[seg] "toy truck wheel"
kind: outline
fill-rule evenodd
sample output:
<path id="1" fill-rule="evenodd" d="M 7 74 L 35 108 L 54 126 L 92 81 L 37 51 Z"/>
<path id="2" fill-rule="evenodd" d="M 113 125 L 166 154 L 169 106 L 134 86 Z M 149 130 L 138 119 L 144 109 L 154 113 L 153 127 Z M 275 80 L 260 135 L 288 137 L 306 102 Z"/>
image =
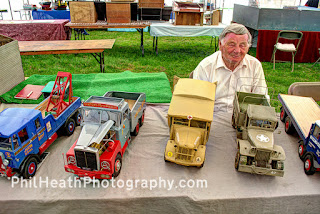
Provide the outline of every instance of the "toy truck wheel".
<path id="1" fill-rule="evenodd" d="M 285 122 L 285 117 L 286 119 L 287 115 L 283 107 L 281 107 L 280 111 L 281 109 L 280 116 L 280 120 L 283 122 Z"/>
<path id="2" fill-rule="evenodd" d="M 122 166 L 122 159 L 120 154 L 117 154 L 114 164 L 114 171 L 113 176 L 114 178 L 118 176 L 120 173 Z"/>
<path id="3" fill-rule="evenodd" d="M 313 175 L 316 171 L 315 167 L 313 165 L 313 156 L 310 154 L 309 154 L 305 157 L 304 164 L 304 170 L 307 175 Z"/>
<path id="4" fill-rule="evenodd" d="M 288 115 L 285 119 L 285 132 L 288 134 L 292 134 L 294 131 L 295 130 L 292 124 L 292 122 L 289 116 Z"/>
<path id="5" fill-rule="evenodd" d="M 240 153 L 238 149 L 235 159 L 235 168 L 237 171 L 239 167 L 240 157 Z"/>
<path id="6" fill-rule="evenodd" d="M 32 157 L 28 159 L 25 165 L 22 173 L 23 177 L 23 178 L 27 179 L 33 177 L 35 174 L 37 170 L 37 166 L 38 162 L 36 158 L 34 157 Z"/>
<path id="7" fill-rule="evenodd" d="M 82 114 L 78 111 L 75 113 L 75 117 L 74 118 L 76 126 L 79 126 L 81 123 L 82 118 Z"/>
<path id="8" fill-rule="evenodd" d="M 139 121 L 140 125 L 140 128 L 144 123 L 144 121 L 145 113 L 144 111 Z"/>
<path id="9" fill-rule="evenodd" d="M 64 131 L 65 129 L 65 134 L 68 136 L 72 135 L 75 129 L 75 126 L 76 124 L 74 120 L 75 119 L 69 118 L 65 124 L 65 128 Z"/>
<path id="10" fill-rule="evenodd" d="M 140 126 L 138 122 L 134 130 L 131 134 L 134 136 L 137 136 L 139 132 Z"/>
<path id="11" fill-rule="evenodd" d="M 299 142 L 298 153 L 301 160 L 305 160 L 304 159 L 306 152 L 306 147 L 301 139 Z"/>
<path id="12" fill-rule="evenodd" d="M 234 115 L 233 113 L 232 118 L 232 127 L 235 128 L 236 128 L 235 120 Z"/>

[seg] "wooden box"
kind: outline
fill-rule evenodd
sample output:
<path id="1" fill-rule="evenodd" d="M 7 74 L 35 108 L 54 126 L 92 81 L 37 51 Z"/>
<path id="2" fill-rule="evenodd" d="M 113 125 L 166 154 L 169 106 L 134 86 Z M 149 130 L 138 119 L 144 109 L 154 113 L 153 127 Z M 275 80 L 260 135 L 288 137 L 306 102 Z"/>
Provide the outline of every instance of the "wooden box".
<path id="1" fill-rule="evenodd" d="M 213 10 L 212 14 L 211 23 L 213 25 L 218 25 L 219 23 L 220 16 L 220 12 L 217 10 Z"/>
<path id="2" fill-rule="evenodd" d="M 98 18 L 98 17 L 94 3 L 95 2 L 86 2 L 70 1 L 69 3 L 71 22 L 74 23 L 96 23 Z"/>
<path id="3" fill-rule="evenodd" d="M 13 87 L 17 85 L 25 79 L 23 70 L 22 65 L 18 42 L 18 41 L 2 35 L 0 35 L 0 86 L 1 84 L 0 91 L 0 95 L 1 95 L 12 89 Z"/>
<path id="4" fill-rule="evenodd" d="M 164 8 L 164 0 L 139 0 L 139 8 Z"/>
<path id="5" fill-rule="evenodd" d="M 175 15 L 175 25 L 203 25 L 203 12 L 177 12 L 176 10 Z"/>
<path id="6" fill-rule="evenodd" d="M 110 23 L 130 23 L 131 21 L 131 7 L 130 3 L 107 3 L 106 6 L 107 22 Z"/>

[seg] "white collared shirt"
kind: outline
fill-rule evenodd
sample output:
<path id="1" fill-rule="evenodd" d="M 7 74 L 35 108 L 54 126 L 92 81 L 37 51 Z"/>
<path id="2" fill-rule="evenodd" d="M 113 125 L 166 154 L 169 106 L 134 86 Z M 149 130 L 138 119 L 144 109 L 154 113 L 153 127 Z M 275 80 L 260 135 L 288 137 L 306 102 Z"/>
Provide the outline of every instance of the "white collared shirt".
<path id="1" fill-rule="evenodd" d="M 247 54 L 242 61 L 236 68 L 234 71 L 232 71 L 226 67 L 221 55 L 221 51 L 218 51 L 213 54 L 207 57 L 200 62 L 193 72 L 193 79 L 197 79 L 206 81 L 213 82 L 217 81 L 217 86 L 215 100 L 215 104 L 214 111 L 217 112 L 217 111 L 232 112 L 233 108 L 233 102 L 236 91 L 250 92 L 262 94 L 267 94 L 267 86 L 265 80 L 264 74 L 261 63 L 255 58 Z"/>

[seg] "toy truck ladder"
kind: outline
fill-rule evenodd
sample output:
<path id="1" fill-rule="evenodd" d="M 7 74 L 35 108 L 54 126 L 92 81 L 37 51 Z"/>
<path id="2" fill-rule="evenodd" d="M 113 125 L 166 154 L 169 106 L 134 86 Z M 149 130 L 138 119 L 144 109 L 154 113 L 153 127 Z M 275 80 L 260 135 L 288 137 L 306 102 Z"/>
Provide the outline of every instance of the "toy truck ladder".
<path id="1" fill-rule="evenodd" d="M 71 73 L 67 72 L 58 72 L 54 85 L 54 86 L 50 95 L 46 111 L 51 113 L 56 117 L 58 117 L 72 102 L 73 91 L 72 90 L 72 77 Z M 69 95 L 68 97 L 69 101 L 67 102 L 63 100 L 67 89 L 68 84 L 69 86 Z M 50 104 L 54 105 L 50 109 Z"/>

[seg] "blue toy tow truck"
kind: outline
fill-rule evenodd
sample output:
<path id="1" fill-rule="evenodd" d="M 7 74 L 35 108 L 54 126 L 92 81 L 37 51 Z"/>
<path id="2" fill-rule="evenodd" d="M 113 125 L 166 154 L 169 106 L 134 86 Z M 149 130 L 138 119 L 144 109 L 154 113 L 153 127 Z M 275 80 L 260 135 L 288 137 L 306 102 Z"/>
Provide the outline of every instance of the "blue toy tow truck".
<path id="1" fill-rule="evenodd" d="M 299 142 L 298 152 L 300 159 L 304 161 L 304 170 L 307 175 L 311 175 L 320 170 L 320 108 L 317 104 L 312 97 L 306 97 L 290 95 L 279 94 L 278 97 L 282 105 L 281 113 L 280 114 L 280 118 L 285 124 L 285 131 L 290 135 L 295 129 L 301 139 Z"/>
<path id="2" fill-rule="evenodd" d="M 6 109 L 0 113 L 0 172 L 2 176 L 10 177 L 16 174 L 20 174 L 25 178 L 29 178 L 34 176 L 37 170 L 37 166 L 43 158 L 45 150 L 56 140 L 58 131 L 67 135 L 70 135 L 74 132 L 75 126 L 80 124 L 81 119 L 81 115 L 78 109 L 81 105 L 80 97 L 73 97 L 71 81 L 72 77 L 70 73 L 66 72 L 58 72 L 58 74 L 52 91 L 49 97 L 33 109 L 17 108 L 10 108 Z M 64 100 L 65 90 L 69 88 L 68 98 Z"/>

